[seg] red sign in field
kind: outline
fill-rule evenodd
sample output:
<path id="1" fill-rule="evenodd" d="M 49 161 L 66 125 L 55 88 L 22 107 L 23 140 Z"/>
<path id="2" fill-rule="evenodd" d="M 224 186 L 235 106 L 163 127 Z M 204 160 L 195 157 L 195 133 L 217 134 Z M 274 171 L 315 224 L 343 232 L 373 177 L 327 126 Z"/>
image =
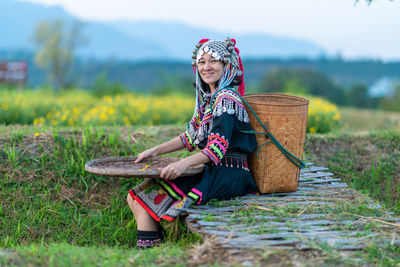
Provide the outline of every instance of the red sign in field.
<path id="1" fill-rule="evenodd" d="M 18 84 L 22 84 L 26 82 L 27 78 L 27 63 L 22 61 L 15 61 L 1 62 L 0 60 L 0 83 Z"/>

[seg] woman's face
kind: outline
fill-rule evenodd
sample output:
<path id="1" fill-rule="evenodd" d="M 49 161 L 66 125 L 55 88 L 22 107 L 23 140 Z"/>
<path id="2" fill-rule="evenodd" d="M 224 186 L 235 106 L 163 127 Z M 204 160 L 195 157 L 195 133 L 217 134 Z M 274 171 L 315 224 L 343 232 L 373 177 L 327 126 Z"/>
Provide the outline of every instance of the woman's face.
<path id="1" fill-rule="evenodd" d="M 212 91 L 215 89 L 217 83 L 221 77 L 224 69 L 224 65 L 221 60 L 217 60 L 207 53 L 204 53 L 202 57 L 200 59 L 197 64 L 199 73 L 204 82 L 207 83 Z"/>

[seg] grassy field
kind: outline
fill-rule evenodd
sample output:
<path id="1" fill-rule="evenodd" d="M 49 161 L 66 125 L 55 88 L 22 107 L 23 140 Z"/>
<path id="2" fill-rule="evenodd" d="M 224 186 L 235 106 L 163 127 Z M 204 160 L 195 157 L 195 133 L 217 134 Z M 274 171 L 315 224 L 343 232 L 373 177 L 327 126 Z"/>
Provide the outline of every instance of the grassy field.
<path id="1" fill-rule="evenodd" d="M 362 135 L 346 134 L 314 135 L 309 135 L 307 141 L 305 149 L 307 157 L 317 164 L 321 164 L 328 167 L 336 176 L 341 178 L 352 187 L 369 195 L 373 198 L 381 202 L 389 209 L 399 215 L 400 209 L 400 132 L 396 131 L 381 131 Z"/>
<path id="2" fill-rule="evenodd" d="M 6 126 L 2 125 L 0 132 L 0 265 L 88 266 L 96 265 L 105 266 L 164 265 L 184 266 L 193 263 L 192 245 L 202 241 L 199 237 L 188 232 L 182 222 L 164 223 L 169 235 L 168 241 L 160 247 L 152 250 L 144 251 L 138 250 L 135 246 L 136 225 L 132 215 L 126 204 L 126 192 L 140 181 L 132 179 L 98 177 L 84 172 L 84 163 L 91 159 L 110 156 L 120 156 L 136 154 L 146 148 L 169 139 L 182 131 L 185 126 L 133 127 L 87 127 L 83 128 L 24 126 Z M 392 131 L 373 131 L 380 121 L 384 121 L 385 114 L 347 111 L 342 112 L 341 121 L 365 121 L 361 126 L 344 129 L 342 133 L 337 132 L 327 135 L 309 134 L 305 152 L 314 162 L 327 166 L 339 177 L 343 178 L 352 186 L 372 196 L 377 202 L 381 202 L 388 208 L 399 214 L 400 179 L 399 174 L 400 135 L 393 123 L 384 124 Z M 377 262 L 375 257 L 391 257 L 389 262 L 400 262 L 394 259 L 399 251 L 381 251 L 377 249 L 368 254 L 372 257 L 369 262 L 374 265 L 390 265 Z M 176 152 L 172 156 L 185 157 L 188 152 Z M 210 263 L 215 262 L 216 258 L 209 257 Z M 394 122 L 399 117 L 394 113 Z"/>
<path id="3" fill-rule="evenodd" d="M 341 108 L 340 129 L 332 133 L 324 135 L 317 135 L 309 134 L 307 144 L 305 150 L 314 161 L 325 165 L 339 177 L 344 178 L 346 182 L 354 188 L 360 190 L 381 201 L 389 208 L 400 215 L 400 113 L 380 111 L 381 110 L 366 110 L 351 108 Z"/>
<path id="4" fill-rule="evenodd" d="M 13 257 L 1 257 L 0 264 L 13 264 L 22 266 L 30 262 L 47 265 L 72 266 L 81 265 L 113 265 L 152 264 L 184 263 L 189 245 L 200 240 L 198 236 L 189 233 L 180 221 L 172 223 L 163 223 L 169 234 L 168 241 L 159 248 L 146 252 L 137 250 L 135 246 L 136 224 L 126 202 L 127 191 L 140 181 L 132 179 L 98 177 L 84 172 L 84 164 L 89 160 L 102 157 L 132 155 L 181 131 L 175 127 L 147 128 L 137 128 L 134 133 L 127 128 L 86 128 L 82 130 L 54 130 L 25 127 L 2 127 L 0 139 L 0 248 L 13 251 Z M 184 156 L 188 152 L 179 152 L 173 156 Z"/>
<path id="5" fill-rule="evenodd" d="M 360 133 L 364 132 L 388 130 L 395 131 L 400 131 L 400 113 L 383 111 L 381 110 L 372 110 L 351 108 L 345 107 L 340 108 L 341 115 L 340 122 L 341 126 L 338 131 L 342 133 Z"/>

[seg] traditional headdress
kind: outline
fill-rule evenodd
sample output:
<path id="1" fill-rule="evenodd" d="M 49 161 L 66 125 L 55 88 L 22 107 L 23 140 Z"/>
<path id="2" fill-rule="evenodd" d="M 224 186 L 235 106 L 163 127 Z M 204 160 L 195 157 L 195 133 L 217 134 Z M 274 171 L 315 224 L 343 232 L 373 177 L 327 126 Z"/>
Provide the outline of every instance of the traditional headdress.
<path id="1" fill-rule="evenodd" d="M 235 47 L 236 43 L 236 39 L 231 39 L 228 37 L 224 40 L 217 40 L 201 39 L 198 43 L 193 51 L 192 59 L 193 59 L 192 63 L 193 69 L 196 74 L 196 102 L 195 113 L 201 101 L 201 98 L 208 94 L 202 87 L 201 80 L 197 67 L 197 63 L 204 54 L 207 53 L 217 60 L 220 60 L 225 63 L 223 74 L 217 84 L 216 90 L 232 85 L 239 85 L 238 92 L 242 97 L 245 93 L 245 89 L 243 75 L 243 67 L 239 53 L 239 49 Z"/>

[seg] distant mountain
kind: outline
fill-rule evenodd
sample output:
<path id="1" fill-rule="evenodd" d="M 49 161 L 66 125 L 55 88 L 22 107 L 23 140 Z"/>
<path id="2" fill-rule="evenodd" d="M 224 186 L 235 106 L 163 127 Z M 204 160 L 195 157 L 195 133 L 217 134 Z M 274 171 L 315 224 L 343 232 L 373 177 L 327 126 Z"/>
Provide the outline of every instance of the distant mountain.
<path id="1" fill-rule="evenodd" d="M 68 23 L 78 20 L 66 12 L 60 7 L 55 6 L 51 7 L 35 4 L 10 0 L 1 0 L 0 3 L 0 49 L 11 49 L 15 50 L 20 49 L 32 50 L 34 46 L 31 38 L 34 31 L 35 26 L 39 21 L 60 19 Z M 106 23 L 98 22 L 82 21 L 83 27 L 83 33 L 88 41 L 87 45 L 79 49 L 79 54 L 86 57 L 92 57 L 100 59 L 108 58 L 129 59 L 145 59 L 158 58 L 166 52 L 166 48 L 162 45 L 155 43 L 150 40 L 143 40 L 125 34 Z"/>
<path id="2" fill-rule="evenodd" d="M 83 33 L 88 41 L 87 45 L 79 49 L 79 55 L 99 59 L 111 58 L 121 60 L 168 59 L 183 60 L 187 61 L 191 60 L 191 53 L 196 42 L 202 38 L 225 38 L 230 33 L 222 33 L 207 29 L 194 27 L 178 23 L 149 21 L 143 22 L 129 22 L 125 21 L 109 22 L 83 21 Z M 23 49 L 32 50 L 34 47 L 31 39 L 36 23 L 42 20 L 48 20 L 61 19 L 67 22 L 78 20 L 58 6 L 49 7 L 42 5 L 12 0 L 0 0 L 0 49 Z M 304 40 L 261 34 L 245 34 L 235 36 L 243 57 L 253 58 L 268 57 L 278 57 L 283 58 L 298 57 L 315 58 L 325 54 L 324 49 L 315 44 Z"/>
<path id="3" fill-rule="evenodd" d="M 8 0 L 0 0 L 0 48 L 5 49 L 12 49 L 16 50 L 21 49 L 33 49 L 31 37 L 36 23 L 41 20 L 49 20 L 60 19 L 65 21 L 69 21 L 73 20 L 73 17 L 69 15 L 60 7 L 46 7 L 39 5 L 16 1 Z"/>
<path id="4" fill-rule="evenodd" d="M 228 36 L 232 37 L 231 33 L 222 33 L 207 29 L 189 26 L 180 23 L 166 22 L 135 22 L 119 21 L 111 24 L 118 29 L 132 37 L 139 37 L 143 39 L 152 40 L 167 47 L 169 57 L 180 59 L 187 59 L 194 48 L 196 42 L 203 38 L 217 39 L 224 39 Z M 232 36 L 237 40 L 237 44 L 240 49 L 241 55 L 245 57 L 257 58 L 262 57 L 277 57 L 281 58 L 298 57 L 315 58 L 325 55 L 324 49 L 310 42 L 292 38 L 285 38 L 262 34 L 245 34 Z"/>

